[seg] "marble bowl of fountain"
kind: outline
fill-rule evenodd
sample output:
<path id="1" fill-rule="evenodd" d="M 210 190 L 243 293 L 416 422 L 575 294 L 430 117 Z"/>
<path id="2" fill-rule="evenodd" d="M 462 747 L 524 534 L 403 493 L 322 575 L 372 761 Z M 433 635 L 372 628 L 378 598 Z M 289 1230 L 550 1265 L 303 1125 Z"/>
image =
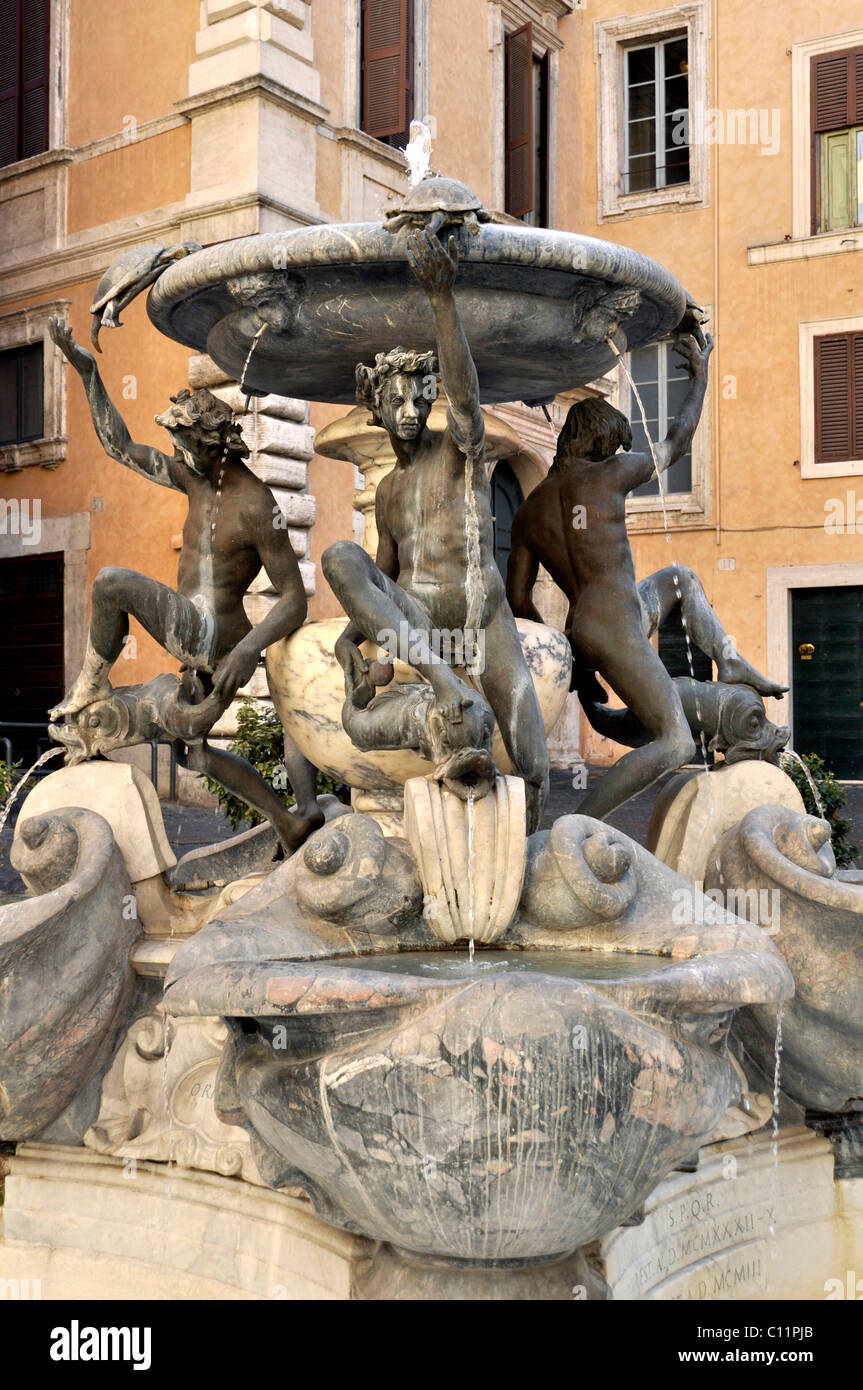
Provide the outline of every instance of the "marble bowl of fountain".
<path id="1" fill-rule="evenodd" d="M 397 345 L 428 350 L 434 343 L 434 325 L 427 299 L 413 276 L 407 258 L 407 239 L 412 221 L 435 227 L 440 220 L 432 207 L 422 207 L 407 222 L 332 224 L 243 238 L 194 253 L 166 269 L 147 297 L 150 319 L 163 334 L 212 357 L 221 368 L 240 381 L 256 333 L 268 324 L 245 374 L 250 389 L 336 403 L 354 403 L 354 367 Z M 588 383 L 607 372 L 616 360 L 607 338 L 622 352 L 660 339 L 678 327 L 688 303 L 678 279 L 658 263 L 626 247 L 577 234 L 499 221 L 476 205 L 446 209 L 447 233 L 455 236 L 460 259 L 455 298 L 477 368 L 483 402 L 548 400 L 560 391 Z"/>
<path id="2" fill-rule="evenodd" d="M 586 817 L 571 816 L 527 840 L 511 922 L 487 949 L 439 938 L 411 846 L 384 835 L 372 818 L 354 813 L 317 832 L 304 849 L 178 951 L 167 981 L 166 1008 L 176 1015 L 225 1016 L 232 1033 L 220 1069 L 217 1105 L 221 1118 L 249 1129 L 259 1170 L 270 1185 L 305 1188 L 322 1219 L 381 1241 L 400 1258 L 462 1271 L 515 1269 L 560 1262 L 628 1217 L 662 1176 L 694 1154 L 739 1094 L 739 1076 L 723 1054 L 730 1021 L 741 1004 L 774 1005 L 793 991 L 790 973 L 765 933 L 720 912 L 713 927 L 671 928 L 673 894 L 697 892 L 631 840 Z"/>
<path id="3" fill-rule="evenodd" d="M 768 909 L 775 928 L 774 940 L 795 978 L 795 997 L 781 1009 L 781 1083 L 783 1091 L 805 1110 L 807 1121 L 827 1134 L 833 1144 L 839 1176 L 863 1176 L 863 1018 L 859 1002 L 863 988 L 863 873 L 837 870 L 828 822 L 775 804 L 754 809 L 722 837 L 705 879 L 705 889 L 717 889 L 724 897 L 732 889 L 753 918 Z M 744 1010 L 735 1021 L 735 1034 L 763 1077 L 771 1076 L 777 1030 L 777 1008 L 760 1004 Z"/>

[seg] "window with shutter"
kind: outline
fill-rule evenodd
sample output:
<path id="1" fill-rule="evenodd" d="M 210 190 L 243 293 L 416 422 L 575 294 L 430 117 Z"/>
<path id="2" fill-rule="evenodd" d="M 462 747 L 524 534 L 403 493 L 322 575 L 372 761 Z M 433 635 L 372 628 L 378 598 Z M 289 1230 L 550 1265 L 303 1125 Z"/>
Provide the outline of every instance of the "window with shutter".
<path id="1" fill-rule="evenodd" d="M 413 117 L 413 49 L 412 0 L 363 0 L 361 30 L 362 70 L 362 95 L 361 128 L 368 134 L 393 146 L 402 146 L 408 141 L 410 121 Z"/>
<path id="2" fill-rule="evenodd" d="M 863 47 L 813 56 L 811 63 L 812 201 L 812 234 L 863 224 Z"/>
<path id="3" fill-rule="evenodd" d="M 506 37 L 506 90 L 505 109 L 506 211 L 517 218 L 533 212 L 535 197 L 534 180 L 535 168 L 534 149 L 535 143 L 533 73 L 533 25 L 529 22 Z"/>
<path id="4" fill-rule="evenodd" d="M 863 332 L 822 335 L 814 339 L 815 398 L 815 462 L 824 464 L 863 460 Z"/>
<path id="5" fill-rule="evenodd" d="M 0 0 L 0 165 L 8 165 L 48 149 L 50 0 Z"/>
<path id="6" fill-rule="evenodd" d="M 38 343 L 0 352 L 0 445 L 23 443 L 43 437 L 43 343 Z"/>

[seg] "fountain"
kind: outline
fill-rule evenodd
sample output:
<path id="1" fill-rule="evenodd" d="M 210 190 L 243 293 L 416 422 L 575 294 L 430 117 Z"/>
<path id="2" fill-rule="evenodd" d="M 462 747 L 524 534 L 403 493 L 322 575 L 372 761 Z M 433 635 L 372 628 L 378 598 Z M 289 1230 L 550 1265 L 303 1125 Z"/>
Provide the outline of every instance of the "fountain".
<path id="1" fill-rule="evenodd" d="M 321 453 L 354 460 L 360 437 L 376 502 L 377 559 L 347 540 L 329 549 L 323 564 L 346 618 L 301 626 L 292 570 L 253 523 L 257 562 L 280 575 L 278 618 L 232 632 L 214 597 L 225 574 L 236 587 L 254 578 L 234 557 L 237 489 L 246 486 L 237 420 L 216 401 L 181 397 L 164 417 L 176 454 L 147 451 L 149 477 L 206 498 L 163 640 L 185 675 L 111 690 L 105 630 L 149 600 L 148 581 L 120 570 L 98 578 L 89 666 L 54 718 L 70 766 L 42 783 L 12 851 L 33 896 L 0 910 L 0 949 L 14 983 L 0 1010 L 0 1140 L 16 1144 L 5 1227 L 8 1246 L 47 1238 L 18 1195 L 29 1163 L 57 1162 L 57 1145 L 99 1164 L 144 1161 L 152 1200 L 165 1159 L 222 1193 L 237 1221 L 224 1240 L 246 1250 L 238 1193 L 305 1234 L 335 1227 L 362 1252 L 352 1297 L 399 1298 L 607 1298 L 612 1291 L 591 1247 L 635 1229 L 647 1202 L 704 1147 L 760 1127 L 771 1111 L 728 1048 L 741 1038 L 759 1066 L 782 1005 L 789 1094 L 810 1111 L 845 1117 L 846 1150 L 863 1086 L 857 1052 L 839 1068 L 800 1022 L 792 972 L 802 984 L 801 1008 L 840 1028 L 848 1011 L 823 999 L 823 967 L 720 898 L 752 879 L 749 819 L 731 827 L 717 852 L 723 877 L 701 887 L 601 820 L 579 811 L 540 828 L 547 773 L 546 738 L 573 680 L 584 704 L 602 705 L 576 624 L 562 635 L 541 623 L 527 592 L 516 624 L 491 556 L 486 463 L 517 447 L 488 406 L 515 399 L 538 403 L 601 376 L 626 350 L 698 328 L 697 312 L 670 271 L 623 247 L 497 217 L 462 184 L 430 173 L 421 130 L 413 187 L 383 223 L 321 225 L 141 260 L 140 281 L 156 329 L 212 359 L 249 393 L 274 392 L 363 407 L 325 433 Z M 95 757 L 161 731 L 272 819 L 286 857 L 278 864 L 233 841 L 198 860 L 213 890 L 190 901 L 193 866 L 175 865 L 150 791 Z M 287 814 L 243 767 L 207 745 L 207 734 L 263 649 L 300 810 Z M 713 687 L 678 689 L 677 753 L 696 735 L 735 760 L 775 758 L 788 733 L 765 723 L 753 668 L 740 663 Z M 862 909 L 863 883 L 835 881 L 811 823 L 792 810 L 757 808 L 759 845 L 771 834 L 784 853 L 805 828 L 811 891 L 799 889 L 801 931 L 827 915 L 841 933 Z M 141 465 L 88 357 L 60 324 L 54 338 L 81 372 L 107 452 Z M 301 797 L 310 764 L 347 779 L 354 810 Z M 108 271 L 100 287 L 105 304 L 133 297 L 128 256 L 119 283 Z M 618 713 L 639 756 L 651 739 L 634 708 Z M 148 824 L 155 852 L 142 855 L 137 825 Z M 675 573 L 675 602 L 701 603 L 682 587 Z M 857 964 L 847 998 L 860 1000 Z"/>

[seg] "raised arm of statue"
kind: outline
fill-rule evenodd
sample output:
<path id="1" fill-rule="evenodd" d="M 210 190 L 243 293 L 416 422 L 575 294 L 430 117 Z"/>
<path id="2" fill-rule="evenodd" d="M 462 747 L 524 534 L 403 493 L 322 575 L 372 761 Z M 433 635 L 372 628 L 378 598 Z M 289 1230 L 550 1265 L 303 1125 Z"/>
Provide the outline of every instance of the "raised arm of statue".
<path id="1" fill-rule="evenodd" d="M 86 390 L 95 431 L 104 449 L 109 456 L 140 474 L 166 487 L 182 490 L 179 472 L 172 467 L 172 459 L 155 448 L 134 443 L 124 422 L 108 396 L 93 355 L 76 342 L 68 324 L 57 317 L 49 319 L 49 335 L 79 374 Z"/>
<path id="2" fill-rule="evenodd" d="M 449 239 L 448 248 L 444 248 L 437 236 L 427 231 L 418 231 L 409 238 L 408 255 L 414 274 L 427 295 L 434 315 L 438 353 L 443 386 L 449 401 L 448 416 L 456 441 L 463 452 L 473 454 L 481 452 L 484 444 L 484 424 L 480 406 L 479 384 L 476 370 L 457 310 L 453 290 L 457 267 L 457 251 L 454 237 Z"/>
<path id="3" fill-rule="evenodd" d="M 673 348 L 684 360 L 691 382 L 690 388 L 678 414 L 665 439 L 655 445 L 656 465 L 650 452 L 620 454 L 618 459 L 625 475 L 623 485 L 625 492 L 651 479 L 655 473 L 662 473 L 689 449 L 701 415 L 708 379 L 708 361 L 713 348 L 713 339 L 707 333 L 704 348 L 700 347 L 692 335 L 684 335 L 677 339 Z"/>

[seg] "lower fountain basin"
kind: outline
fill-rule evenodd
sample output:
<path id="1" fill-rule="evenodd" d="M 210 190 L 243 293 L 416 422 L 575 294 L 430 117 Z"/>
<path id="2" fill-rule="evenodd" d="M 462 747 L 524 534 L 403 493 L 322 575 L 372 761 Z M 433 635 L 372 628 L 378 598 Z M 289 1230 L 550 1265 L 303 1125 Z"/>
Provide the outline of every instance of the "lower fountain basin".
<path id="1" fill-rule="evenodd" d="M 217 1103 L 223 1119 L 249 1128 L 262 1176 L 273 1186 L 303 1185 L 322 1218 L 420 1255 L 484 1264 L 542 1259 L 570 1252 L 613 1228 L 638 1206 L 661 1177 L 695 1152 L 739 1093 L 738 1076 L 720 1051 L 742 984 L 731 961 L 746 975 L 745 997 L 776 999 L 788 993 L 787 973 L 772 953 L 734 952 L 679 961 L 622 951 L 481 951 L 471 963 L 466 952 L 428 950 L 312 961 L 229 961 L 196 967 L 170 982 L 165 999 L 171 1013 L 222 1014 L 233 1033 L 222 1062 Z"/>

